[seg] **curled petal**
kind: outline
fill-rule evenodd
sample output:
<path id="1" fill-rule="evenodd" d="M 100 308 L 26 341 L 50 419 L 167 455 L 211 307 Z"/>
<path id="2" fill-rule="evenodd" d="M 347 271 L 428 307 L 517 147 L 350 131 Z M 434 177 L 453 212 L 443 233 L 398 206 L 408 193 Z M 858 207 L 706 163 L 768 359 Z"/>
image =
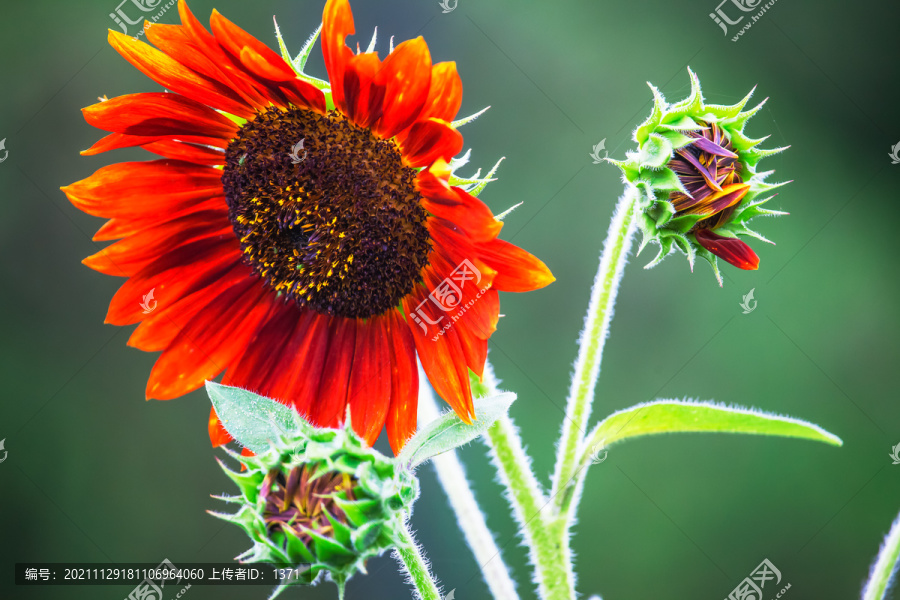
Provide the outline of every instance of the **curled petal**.
<path id="1" fill-rule="evenodd" d="M 346 108 L 344 100 L 344 74 L 347 64 L 353 55 L 352 51 L 346 44 L 345 40 L 347 36 L 355 33 L 353 18 L 348 0 L 328 0 L 324 8 L 321 41 L 324 60 L 331 84 L 334 104 L 342 110 Z"/>
<path id="2" fill-rule="evenodd" d="M 758 270 L 760 259 L 748 245 L 739 239 L 720 236 L 708 229 L 699 229 L 694 232 L 697 242 L 712 254 L 741 269 L 748 270 Z"/>

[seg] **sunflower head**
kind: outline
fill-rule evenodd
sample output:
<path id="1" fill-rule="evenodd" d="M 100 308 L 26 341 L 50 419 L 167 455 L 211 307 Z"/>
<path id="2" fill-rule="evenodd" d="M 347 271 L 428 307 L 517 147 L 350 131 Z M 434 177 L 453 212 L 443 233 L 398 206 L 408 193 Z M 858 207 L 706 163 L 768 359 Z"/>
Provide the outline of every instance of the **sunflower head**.
<path id="1" fill-rule="evenodd" d="M 220 463 L 224 471 L 239 487 L 241 495 L 219 498 L 240 506 L 234 514 L 210 513 L 243 528 L 253 542 L 253 546 L 237 558 L 243 562 L 266 562 L 293 566 L 308 565 L 308 569 L 294 583 L 312 583 L 323 571 L 342 589 L 346 580 L 358 571 L 365 572 L 365 561 L 395 546 L 397 528 L 401 526 L 404 512 L 410 508 L 418 493 L 418 483 L 409 471 L 396 467 L 394 462 L 369 447 L 349 426 L 339 429 L 322 429 L 305 425 L 274 441 L 266 452 L 253 456 L 246 456 L 225 450 L 244 467 L 238 472 Z"/>
<path id="2" fill-rule="evenodd" d="M 692 268 L 695 256 L 699 255 L 709 261 L 720 284 L 722 280 L 717 264 L 717 257 L 741 269 L 756 270 L 760 259 L 738 236 L 750 236 L 768 242 L 766 238 L 748 227 L 748 222 L 755 217 L 787 214 L 761 207 L 774 196 L 766 193 L 786 183 L 768 183 L 764 180 L 774 171 L 758 171 L 761 158 L 783 151 L 787 148 L 761 149 L 757 146 L 767 138 L 753 139 L 744 134 L 745 123 L 764 105 L 764 101 L 750 110 L 743 111 L 753 92 L 736 104 L 728 106 L 705 103 L 697 76 L 689 69 L 691 92 L 688 98 L 674 104 L 668 104 L 656 87 L 650 85 L 655 98 L 651 116 L 635 130 L 634 137 L 639 149 L 628 153 L 624 161 L 610 160 L 622 170 L 625 180 L 637 189 L 638 224 L 643 234 L 640 251 L 652 241 L 659 245 L 659 252 L 647 267 L 653 267 L 676 248 L 686 255 Z"/>
<path id="3" fill-rule="evenodd" d="M 457 119 L 464 89 L 455 62 L 435 62 L 423 37 L 388 45 L 388 53 L 379 55 L 374 35 L 365 52 L 347 39 L 356 32 L 349 0 L 326 0 L 321 26 L 293 58 L 276 27 L 278 53 L 214 10 L 208 29 L 178 0 L 179 25 L 156 24 L 145 31 L 148 44 L 111 30 L 108 41 L 125 59 L 166 90 L 127 94 L 84 108 L 85 121 L 109 133 L 84 153 L 90 155 L 138 146 L 162 158 L 112 164 L 63 189 L 70 201 L 84 212 L 109 219 L 93 239 L 117 241 L 83 261 L 100 272 L 128 278 L 110 304 L 106 322 L 118 325 L 140 324 L 127 343 L 135 348 L 162 353 L 148 379 L 146 398 L 171 399 L 195 390 L 224 371 L 222 382 L 284 401 L 319 427 L 340 427 L 351 408 L 357 433 L 371 445 L 384 429 L 396 453 L 417 428 L 418 360 L 434 389 L 466 422 L 475 416 L 468 372 L 483 375 L 488 343 L 500 320 L 500 292 L 524 292 L 547 286 L 554 277 L 538 258 L 498 237 L 504 223 L 477 197 L 497 169 L 463 178 L 458 172 L 469 160 L 459 128 L 482 113 Z M 318 39 L 328 79 L 306 74 L 305 65 Z M 212 410 L 209 431 L 214 446 L 231 440 Z M 154 310 L 142 309 L 153 294 Z"/>

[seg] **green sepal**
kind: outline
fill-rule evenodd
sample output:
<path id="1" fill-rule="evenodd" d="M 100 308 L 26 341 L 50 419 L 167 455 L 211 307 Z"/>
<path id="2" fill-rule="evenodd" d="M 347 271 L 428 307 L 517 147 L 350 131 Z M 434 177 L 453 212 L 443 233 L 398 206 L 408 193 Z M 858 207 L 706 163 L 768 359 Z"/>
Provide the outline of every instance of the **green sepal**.
<path id="1" fill-rule="evenodd" d="M 698 131 L 706 128 L 688 115 L 677 115 L 673 114 L 663 118 L 658 128 L 661 130 L 684 131 Z"/>
<path id="2" fill-rule="evenodd" d="M 375 516 L 379 513 L 381 508 L 379 500 L 347 500 L 339 497 L 335 499 L 336 504 L 344 511 L 347 516 L 349 521 L 355 526 L 360 526 L 369 520 L 369 518 Z"/>
<path id="3" fill-rule="evenodd" d="M 668 140 L 673 150 L 677 150 L 694 143 L 695 139 L 685 135 L 677 131 L 665 131 L 660 134 Z"/>
<path id="4" fill-rule="evenodd" d="M 647 141 L 641 145 L 638 159 L 639 163 L 642 168 L 661 169 L 668 163 L 672 156 L 673 152 L 673 147 L 667 138 L 658 133 L 651 133 L 648 137 Z"/>
<path id="5" fill-rule="evenodd" d="M 313 539 L 314 553 L 317 560 L 326 563 L 339 567 L 351 564 L 355 561 L 356 557 L 353 551 L 334 540 L 326 537 L 308 528 L 305 532 Z"/>
<path id="6" fill-rule="evenodd" d="M 650 133 L 656 129 L 661 121 L 666 102 L 659 90 L 654 86 L 648 82 L 648 86 L 650 87 L 654 97 L 654 101 L 651 113 L 647 120 L 639 126 L 634 133 L 634 139 L 641 145 L 646 142 Z"/>
<path id="7" fill-rule="evenodd" d="M 373 545 L 378 540 L 384 529 L 384 525 L 379 522 L 371 522 L 352 532 L 351 539 L 352 546 L 359 551 L 363 551 Z"/>
<path id="8" fill-rule="evenodd" d="M 224 462 L 216 458 L 217 462 L 224 472 L 239 488 L 243 497 L 250 503 L 255 503 L 257 499 L 259 490 L 262 480 L 258 471 L 237 472 L 227 467 Z"/>

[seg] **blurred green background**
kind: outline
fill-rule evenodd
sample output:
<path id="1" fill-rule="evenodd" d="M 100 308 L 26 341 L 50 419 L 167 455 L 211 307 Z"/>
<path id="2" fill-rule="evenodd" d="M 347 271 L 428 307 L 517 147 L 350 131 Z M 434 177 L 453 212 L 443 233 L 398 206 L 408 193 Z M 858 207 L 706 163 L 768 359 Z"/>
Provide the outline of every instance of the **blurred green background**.
<path id="1" fill-rule="evenodd" d="M 506 387 L 520 394 L 512 410 L 540 476 L 549 479 L 576 345 L 601 244 L 621 183 L 613 166 L 593 164 L 588 152 L 602 139 L 614 157 L 631 148 L 630 133 L 649 110 L 649 79 L 672 101 L 688 94 L 687 64 L 699 73 L 709 102 L 734 102 L 757 84 L 757 98 L 771 97 L 747 131 L 792 149 L 763 163 L 792 183 L 771 203 L 792 216 L 760 223 L 759 230 L 779 245 L 753 244 L 763 262 L 757 273 L 725 267 L 726 283 L 721 290 L 704 263 L 692 275 L 683 257 L 673 256 L 650 272 L 641 268 L 653 254 L 633 259 L 626 272 L 604 361 L 594 418 L 656 397 L 714 399 L 810 419 L 843 438 L 843 449 L 794 440 L 693 435 L 645 439 L 617 447 L 590 472 L 573 541 L 580 592 L 614 600 L 653 598 L 723 598 L 766 557 L 792 586 L 785 598 L 851 598 L 858 594 L 873 556 L 900 506 L 900 470 L 887 455 L 900 440 L 897 243 L 899 169 L 887 155 L 900 136 L 897 6 L 884 0 L 856 7 L 837 1 L 780 0 L 735 44 L 709 18 L 718 1 L 462 0 L 446 15 L 435 0 L 354 1 L 353 7 L 362 46 L 377 25 L 383 57 L 390 34 L 399 41 L 424 34 L 435 60 L 456 60 L 465 85 L 462 115 L 492 105 L 486 116 L 462 128 L 475 165 L 489 166 L 505 155 L 498 180 L 481 196 L 496 212 L 525 201 L 507 220 L 503 236 L 544 259 L 558 279 L 549 289 L 523 295 L 503 294 L 501 327 L 492 340 L 491 358 Z M 99 247 L 89 240 L 102 221 L 75 211 L 58 189 L 113 161 L 146 158 L 137 150 L 90 158 L 77 155 L 102 135 L 85 124 L 78 111 L 100 96 L 159 90 L 105 43 L 117 0 L 43 1 L 2 3 L 0 25 L 0 134 L 10 155 L 0 166 L 0 254 L 3 258 L 0 434 L 9 456 L 0 466 L 0 598 L 124 599 L 130 587 L 14 587 L 11 580 L 15 561 L 225 562 L 247 547 L 243 534 L 203 513 L 220 507 L 208 494 L 231 491 L 206 437 L 208 401 L 201 392 L 170 402 L 144 402 L 144 386 L 156 356 L 125 347 L 130 330 L 102 325 L 108 301 L 122 281 L 87 270 L 79 261 Z M 489 596 L 429 466 L 413 520 L 439 579 L 460 600 Z M 193 0 L 190 7 L 205 22 L 213 7 L 272 46 L 274 14 L 294 51 L 320 21 L 322 1 Z M 482 443 L 460 453 L 524 598 L 535 598 L 526 556 Z M 411 597 L 391 557 L 371 561 L 370 575 L 350 581 L 347 600 Z M 263 588 L 193 587 L 185 598 L 265 598 Z M 296 598 L 335 598 L 331 584 L 294 592 Z M 752 287 L 759 307 L 745 316 L 737 304 Z M 310 70 L 325 75 L 318 46 Z M 160 21 L 177 22 L 174 7 Z"/>

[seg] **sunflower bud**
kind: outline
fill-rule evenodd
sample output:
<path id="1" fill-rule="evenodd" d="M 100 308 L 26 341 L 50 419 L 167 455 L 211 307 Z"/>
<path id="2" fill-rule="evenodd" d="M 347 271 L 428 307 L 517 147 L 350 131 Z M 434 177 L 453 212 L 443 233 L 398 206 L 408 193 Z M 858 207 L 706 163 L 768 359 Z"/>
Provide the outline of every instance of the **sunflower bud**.
<path id="1" fill-rule="evenodd" d="M 218 498 L 241 506 L 235 514 L 211 514 L 242 527 L 253 541 L 253 547 L 236 558 L 243 562 L 266 562 L 292 566 L 309 565 L 302 576 L 289 583 L 312 583 L 323 571 L 338 585 L 342 597 L 344 584 L 356 572 L 365 572 L 366 560 L 396 546 L 398 529 L 417 495 L 417 482 L 410 472 L 396 467 L 394 462 L 369 447 L 348 427 L 341 429 L 306 428 L 276 440 L 267 451 L 255 456 L 243 456 L 227 450 L 245 468 L 240 471 L 231 470 L 220 462 L 225 472 L 240 487 L 240 496 Z"/>
<path id="2" fill-rule="evenodd" d="M 659 253 L 646 267 L 653 267 L 676 248 L 686 255 L 692 268 L 695 256 L 699 255 L 709 261 L 720 284 L 722 280 L 717 263 L 717 257 L 741 269 L 756 270 L 760 259 L 738 236 L 748 236 L 772 243 L 746 225 L 754 217 L 788 214 L 760 207 L 774 196 L 759 197 L 785 183 L 768 183 L 764 180 L 774 171 L 757 172 L 758 161 L 787 148 L 764 150 L 756 147 L 767 138 L 752 139 L 743 133 L 747 121 L 764 105 L 765 101 L 750 110 L 742 111 L 753 92 L 732 106 L 705 104 L 696 74 L 689 69 L 691 93 L 688 99 L 669 105 L 656 87 L 650 85 L 655 100 L 650 117 L 633 133 L 639 151 L 629 152 L 624 161 L 609 160 L 622 170 L 626 180 L 637 189 L 638 224 L 644 235 L 639 252 L 652 241 L 660 246 Z"/>

